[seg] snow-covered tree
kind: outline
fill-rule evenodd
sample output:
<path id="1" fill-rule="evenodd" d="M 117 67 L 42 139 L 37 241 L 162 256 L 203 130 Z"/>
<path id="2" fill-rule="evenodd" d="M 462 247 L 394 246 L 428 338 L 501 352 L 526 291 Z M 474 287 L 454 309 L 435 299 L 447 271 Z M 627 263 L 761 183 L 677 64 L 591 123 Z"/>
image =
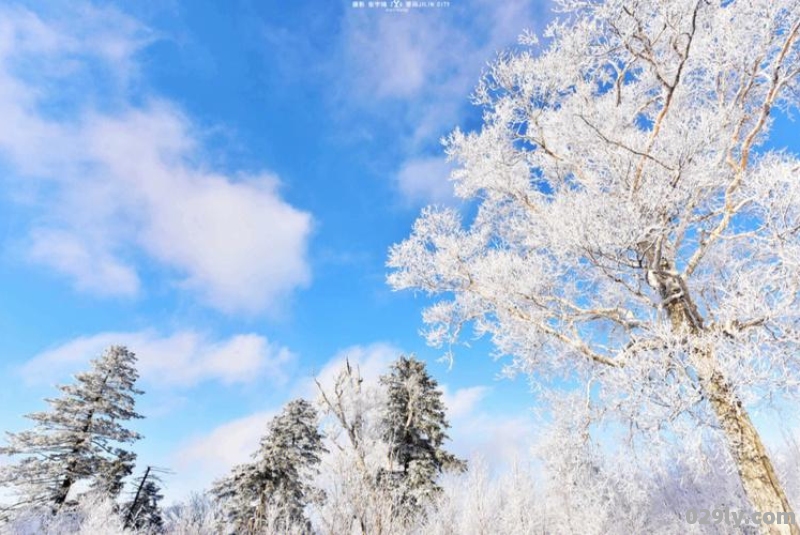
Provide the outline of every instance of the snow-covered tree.
<path id="1" fill-rule="evenodd" d="M 161 481 L 153 467 L 148 466 L 142 476 L 135 481 L 135 487 L 131 500 L 123 506 L 125 527 L 154 532 L 161 532 L 164 526 L 164 522 L 160 504 L 164 497 L 161 491 Z"/>
<path id="2" fill-rule="evenodd" d="M 73 506 L 59 510 L 55 515 L 46 510 L 28 509 L 22 511 L 9 523 L 3 525 L 1 532 L 5 535 L 133 535 L 130 531 L 126 530 L 118 513 L 118 507 L 115 501 L 109 497 L 96 493 L 83 493 L 78 498 Z"/>
<path id="3" fill-rule="evenodd" d="M 444 443 L 448 438 L 447 432 L 449 428 L 441 392 L 436 381 L 429 375 L 423 362 L 413 357 L 400 356 L 391 366 L 391 373 L 380 377 L 380 382 L 386 389 L 387 400 L 383 421 L 383 437 L 388 446 L 388 467 L 379 474 L 379 481 L 397 495 L 398 515 L 404 516 L 434 499 L 441 489 L 435 480 L 442 471 L 462 471 L 466 469 L 466 463 L 444 449 Z"/>
<path id="4" fill-rule="evenodd" d="M 362 534 L 387 535 L 394 533 L 392 495 L 379 486 L 377 479 L 380 471 L 386 464 L 388 447 L 383 439 L 382 420 L 386 399 L 385 392 L 380 388 L 375 379 L 367 380 L 362 375 L 359 366 L 347 360 L 329 384 L 323 380 L 317 380 L 323 416 L 322 424 L 329 453 L 323 457 L 319 482 L 326 494 L 326 501 L 317 512 L 320 533 L 333 535 L 358 533 Z"/>
<path id="5" fill-rule="evenodd" d="M 538 490 L 542 487 L 534 477 L 535 470 L 516 461 L 502 476 L 494 475 L 486 460 L 478 456 L 469 459 L 469 471 L 465 473 L 453 473 L 445 475 L 441 480 L 442 492 L 435 504 L 422 519 L 421 526 L 412 532 L 428 535 L 449 535 L 467 533 L 471 535 L 526 535 L 534 533 L 570 533 L 563 525 L 552 521 L 552 514 L 543 507 L 544 501 Z M 587 525 L 573 533 L 594 533 Z"/>
<path id="6" fill-rule="evenodd" d="M 588 388 L 594 401 L 656 438 L 687 423 L 721 435 L 754 510 L 790 511 L 790 504 L 748 410 L 779 395 L 795 401 L 800 379 L 800 162 L 795 155 L 765 147 L 776 110 L 795 110 L 800 98 L 800 3 L 795 0 L 637 0 L 560 0 L 560 18 L 547 29 L 543 46 L 530 33 L 523 36 L 520 50 L 503 55 L 489 68 L 474 97 L 484 110 L 482 130 L 466 134 L 456 130 L 446 141 L 448 155 L 459 164 L 452 177 L 458 197 L 474 200 L 475 214 L 466 219 L 453 209 L 427 208 L 416 222 L 410 238 L 392 248 L 390 284 L 396 289 L 414 288 L 445 297 L 424 312 L 431 344 L 454 344 L 465 324 L 472 323 L 478 334 L 490 334 L 499 355 L 513 356 L 512 368 L 532 374 L 539 386 Z M 799 533 L 796 527 L 772 526 L 773 532 Z"/>
<path id="7" fill-rule="evenodd" d="M 222 522 L 222 512 L 220 504 L 208 493 L 198 493 L 194 492 L 186 499 L 170 506 L 164 510 L 164 532 L 173 535 L 220 535 L 219 526 Z"/>
<path id="8" fill-rule="evenodd" d="M 64 393 L 61 397 L 46 400 L 52 410 L 28 415 L 37 425 L 31 430 L 7 434 L 8 445 L 0 449 L 0 454 L 23 457 L 18 462 L 0 467 L 0 486 L 12 486 L 19 496 L 19 506 L 48 506 L 55 512 L 64 505 L 76 483 L 86 481 L 96 490 L 103 490 L 111 499 L 118 494 L 122 486 L 121 480 L 131 472 L 135 454 L 120 447 L 138 440 L 141 435 L 123 426 L 127 421 L 142 417 L 134 411 L 135 396 L 143 392 L 134 387 L 138 377 L 135 354 L 121 346 L 111 346 L 98 358 L 91 361 L 91 371 L 76 374 L 74 384 L 57 387 Z"/>
<path id="9" fill-rule="evenodd" d="M 229 527 L 236 533 L 261 533 L 268 529 L 283 533 L 306 532 L 310 529 L 304 510 L 307 505 L 323 498 L 311 482 L 320 462 L 320 456 L 324 451 L 322 436 L 317 427 L 317 412 L 309 402 L 303 399 L 297 399 L 287 404 L 281 413 L 270 421 L 266 435 L 262 438 L 259 449 L 253 456 L 252 462 L 236 466 L 228 476 L 216 482 L 212 491 L 224 506 Z"/>

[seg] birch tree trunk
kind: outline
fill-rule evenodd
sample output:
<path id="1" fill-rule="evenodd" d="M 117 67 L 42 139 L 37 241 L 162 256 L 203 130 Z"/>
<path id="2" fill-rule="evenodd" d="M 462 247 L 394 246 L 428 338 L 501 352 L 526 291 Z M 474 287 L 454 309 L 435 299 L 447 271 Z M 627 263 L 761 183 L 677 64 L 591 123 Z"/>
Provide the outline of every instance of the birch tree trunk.
<path id="1" fill-rule="evenodd" d="M 776 523 L 770 524 L 761 523 L 760 532 L 771 535 L 800 535 L 800 528 L 795 524 L 777 524 L 777 513 L 790 513 L 780 518 L 790 517 L 794 522 L 794 514 L 777 474 L 759 434 L 742 403 L 720 369 L 712 349 L 701 347 L 692 348 L 690 361 L 697 374 L 702 391 L 709 403 L 723 431 L 728 449 L 735 463 L 744 490 L 755 512 L 771 512 L 776 514 Z M 674 275 L 674 268 L 670 265 L 659 271 L 657 278 L 660 292 L 674 332 L 697 336 L 705 328 L 685 284 L 680 275 Z"/>
<path id="2" fill-rule="evenodd" d="M 694 362 L 704 392 L 723 430 L 727 442 L 727 446 L 736 464 L 744 490 L 755 511 L 779 513 L 793 513 L 792 509 L 758 432 L 745 409 L 721 374 L 715 368 L 714 355 L 698 352 Z M 767 525 L 762 522 L 761 529 L 763 533 L 787 535 L 800 535 L 800 530 L 796 524 L 777 524 Z"/>

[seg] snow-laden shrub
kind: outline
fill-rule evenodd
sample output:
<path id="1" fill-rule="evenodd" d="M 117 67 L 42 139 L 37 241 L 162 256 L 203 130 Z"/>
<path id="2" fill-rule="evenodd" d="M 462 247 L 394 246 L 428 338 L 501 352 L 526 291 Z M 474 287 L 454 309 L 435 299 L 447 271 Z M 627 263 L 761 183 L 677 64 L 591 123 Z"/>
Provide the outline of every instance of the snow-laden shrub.
<path id="1" fill-rule="evenodd" d="M 34 508 L 17 512 L 12 517 L 5 525 L 0 526 L 0 531 L 5 535 L 118 535 L 133 533 L 124 529 L 122 520 L 118 512 L 118 506 L 111 500 L 97 495 L 85 494 L 75 506 L 63 508 L 54 516 L 49 508 Z"/>

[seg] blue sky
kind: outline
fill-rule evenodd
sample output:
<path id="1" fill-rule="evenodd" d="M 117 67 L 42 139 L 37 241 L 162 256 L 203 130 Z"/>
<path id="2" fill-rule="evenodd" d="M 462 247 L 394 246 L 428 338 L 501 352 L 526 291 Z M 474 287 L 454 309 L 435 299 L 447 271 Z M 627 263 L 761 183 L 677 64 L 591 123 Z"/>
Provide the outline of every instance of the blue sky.
<path id="1" fill-rule="evenodd" d="M 140 355 L 143 385 L 140 461 L 174 469 L 168 482 L 173 498 L 204 485 L 251 452 L 269 416 L 294 395 L 311 395 L 310 377 L 329 372 L 348 355 L 375 376 L 402 351 L 419 354 L 446 389 L 452 412 L 454 448 L 463 455 L 476 451 L 507 453 L 531 435 L 530 398 L 524 381 L 496 381 L 502 363 L 491 361 L 485 341 L 458 350 L 451 370 L 418 334 L 424 298 L 391 292 L 385 283 L 387 247 L 407 236 L 420 207 L 430 203 L 453 203 L 439 139 L 455 127 L 477 128 L 481 115 L 467 100 L 484 66 L 527 28 L 540 30 L 551 16 L 544 1 L 451 0 L 448 7 L 413 8 L 404 13 L 344 2 L 150 1 L 117 3 L 10 2 L 0 7 L 0 323 L 0 430 L 19 430 L 28 426 L 22 415 L 43 408 L 42 400 L 110 343 L 125 343 Z"/>

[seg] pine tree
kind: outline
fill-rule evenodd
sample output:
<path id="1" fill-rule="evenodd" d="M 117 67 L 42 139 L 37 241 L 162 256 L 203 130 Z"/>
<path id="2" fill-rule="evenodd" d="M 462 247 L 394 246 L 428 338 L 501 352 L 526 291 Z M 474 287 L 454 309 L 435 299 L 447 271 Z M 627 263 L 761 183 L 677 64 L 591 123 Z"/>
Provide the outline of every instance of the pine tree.
<path id="1" fill-rule="evenodd" d="M 123 478 L 131 473 L 136 455 L 118 446 L 131 443 L 141 438 L 139 434 L 123 427 L 122 422 L 142 417 L 134 411 L 134 396 L 143 393 L 134 386 L 138 378 L 135 355 L 123 346 L 112 346 L 100 357 L 92 361 L 90 371 L 75 375 L 75 384 L 58 386 L 63 395 L 58 398 L 45 400 L 52 410 L 26 415 L 37 424 L 32 430 L 7 434 L 8 446 L 0 448 L 0 454 L 23 457 L 18 463 L 0 467 L 0 486 L 14 487 L 20 498 L 18 505 L 37 506 L 49 506 L 55 513 L 66 503 L 72 488 L 79 481 L 88 481 L 93 489 L 102 491 L 114 498 L 121 490 Z"/>
<path id="2" fill-rule="evenodd" d="M 161 491 L 161 482 L 152 467 L 148 466 L 143 475 L 136 482 L 136 489 L 131 500 L 125 506 L 125 527 L 150 532 L 161 532 L 164 524 L 162 512 L 159 504 L 163 498 Z"/>
<path id="3" fill-rule="evenodd" d="M 446 418 L 442 395 L 437 383 L 428 373 L 423 362 L 411 357 L 401 356 L 391 367 L 390 374 L 380 377 L 380 381 L 387 389 L 388 400 L 384 420 L 384 440 L 389 444 L 389 469 L 378 474 L 380 481 L 395 493 L 398 507 L 397 516 L 404 517 L 435 497 L 441 490 L 436 481 L 437 475 L 444 471 L 462 471 L 466 469 L 466 463 L 444 449 L 443 444 L 448 438 L 447 431 L 449 424 Z"/>
<path id="4" fill-rule="evenodd" d="M 259 533 L 268 528 L 279 532 L 310 531 L 310 525 L 304 514 L 305 505 L 322 499 L 322 493 L 308 482 L 315 473 L 324 449 L 322 436 L 317 427 L 317 412 L 307 400 L 299 399 L 291 402 L 269 423 L 267 434 L 262 438 L 259 450 L 253 456 L 253 461 L 234 467 L 230 475 L 216 483 L 212 492 L 224 505 L 228 522 L 235 533 Z"/>

